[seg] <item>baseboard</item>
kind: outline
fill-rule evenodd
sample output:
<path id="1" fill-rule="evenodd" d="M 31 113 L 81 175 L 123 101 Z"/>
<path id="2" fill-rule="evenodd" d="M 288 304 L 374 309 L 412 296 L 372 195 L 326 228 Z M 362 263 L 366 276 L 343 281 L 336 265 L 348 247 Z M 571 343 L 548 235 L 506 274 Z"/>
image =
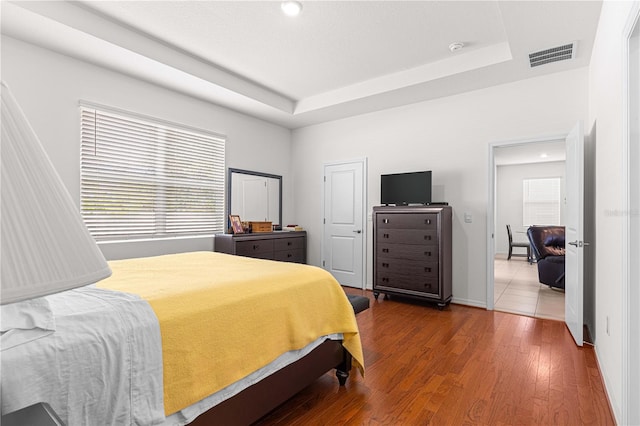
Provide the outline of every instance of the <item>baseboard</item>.
<path id="1" fill-rule="evenodd" d="M 486 302 L 482 302 L 474 300 L 464 299 L 453 297 L 450 303 L 464 305 L 481 308 L 485 308 L 486 310 Z"/>
<path id="2" fill-rule="evenodd" d="M 596 363 L 602 382 L 602 383 L 610 410 L 614 417 L 615 422 L 619 425 L 623 424 L 622 421 L 622 413 L 618 413 L 615 409 L 616 404 L 614 404 L 611 397 L 612 393 L 608 390 L 610 389 L 609 382 L 600 365 L 598 347 L 597 345 L 594 345 L 594 351 L 595 355 Z"/>

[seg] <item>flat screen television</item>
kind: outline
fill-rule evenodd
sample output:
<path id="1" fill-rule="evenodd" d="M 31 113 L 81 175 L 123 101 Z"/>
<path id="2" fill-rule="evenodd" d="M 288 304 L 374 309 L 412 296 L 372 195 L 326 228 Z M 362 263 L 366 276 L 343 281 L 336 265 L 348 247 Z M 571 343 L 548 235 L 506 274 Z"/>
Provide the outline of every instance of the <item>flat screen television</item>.
<path id="1" fill-rule="evenodd" d="M 381 204 L 390 205 L 427 204 L 431 203 L 431 192 L 432 188 L 431 177 L 432 171 L 423 171 L 419 172 L 387 174 L 381 175 Z"/>

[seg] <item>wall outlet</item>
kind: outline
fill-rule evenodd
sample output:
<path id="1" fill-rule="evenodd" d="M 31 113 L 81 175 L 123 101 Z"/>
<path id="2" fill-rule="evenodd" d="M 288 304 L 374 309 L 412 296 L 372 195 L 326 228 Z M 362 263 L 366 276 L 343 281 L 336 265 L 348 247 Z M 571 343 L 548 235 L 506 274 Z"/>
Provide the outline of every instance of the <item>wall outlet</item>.
<path id="1" fill-rule="evenodd" d="M 464 222 L 467 223 L 472 223 L 472 217 L 471 213 L 466 213 L 465 211 L 464 216 Z"/>

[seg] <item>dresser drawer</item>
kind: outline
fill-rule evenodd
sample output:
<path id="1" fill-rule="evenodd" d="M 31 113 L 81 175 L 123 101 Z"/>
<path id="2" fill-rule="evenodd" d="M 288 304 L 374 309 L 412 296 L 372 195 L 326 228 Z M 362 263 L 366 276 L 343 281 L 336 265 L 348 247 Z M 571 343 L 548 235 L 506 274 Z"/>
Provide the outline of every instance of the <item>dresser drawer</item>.
<path id="1" fill-rule="evenodd" d="M 305 237 L 296 237 L 294 238 L 284 238 L 274 239 L 274 250 L 277 251 L 284 250 L 303 249 L 305 245 Z"/>
<path id="2" fill-rule="evenodd" d="M 378 244 L 391 243 L 416 244 L 427 245 L 436 245 L 438 240 L 437 230 L 433 229 L 431 230 L 423 229 L 425 230 L 411 229 L 378 229 L 376 235 Z"/>
<path id="3" fill-rule="evenodd" d="M 374 291 L 380 291 L 389 290 L 397 292 L 415 295 L 429 295 L 432 297 L 439 297 L 439 282 L 437 278 L 432 278 L 410 277 L 385 274 L 380 274 L 377 278 L 374 287 Z"/>
<path id="4" fill-rule="evenodd" d="M 275 260 L 282 261 L 298 263 L 305 263 L 304 251 L 301 247 L 300 249 L 296 249 L 275 251 L 273 259 Z"/>
<path id="5" fill-rule="evenodd" d="M 257 240 L 237 241 L 235 247 L 237 255 L 265 258 L 273 258 L 274 244 L 273 240 L 264 240 Z M 270 257 L 259 256 L 266 253 Z"/>
<path id="6" fill-rule="evenodd" d="M 391 228 L 398 229 L 437 229 L 438 214 L 405 214 L 383 213 L 376 213 L 376 227 L 379 229 Z"/>
<path id="7" fill-rule="evenodd" d="M 409 278 L 416 277 L 425 278 L 438 279 L 438 263 L 430 261 L 414 261 L 403 259 L 384 258 L 378 257 L 376 264 L 376 275 L 383 274 Z"/>
<path id="8" fill-rule="evenodd" d="M 378 259 L 389 258 L 414 260 L 423 261 L 438 262 L 438 247 L 433 245 L 408 245 L 384 243 L 376 242 L 376 255 Z"/>

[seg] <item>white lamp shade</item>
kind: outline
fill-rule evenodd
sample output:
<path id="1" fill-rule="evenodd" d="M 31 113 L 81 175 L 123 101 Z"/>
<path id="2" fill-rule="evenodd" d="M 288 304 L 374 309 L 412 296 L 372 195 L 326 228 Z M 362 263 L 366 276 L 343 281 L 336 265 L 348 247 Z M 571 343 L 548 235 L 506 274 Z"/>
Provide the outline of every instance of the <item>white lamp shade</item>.
<path id="1" fill-rule="evenodd" d="M 47 156 L 40 142 L 21 109 L 4 83 L 0 86 L 2 94 L 0 158 L 1 162 L 0 185 L 0 278 L 1 282 L 0 305 L 33 298 L 93 283 L 109 276 L 111 271 L 104 257 L 83 222 L 79 211 Z"/>

